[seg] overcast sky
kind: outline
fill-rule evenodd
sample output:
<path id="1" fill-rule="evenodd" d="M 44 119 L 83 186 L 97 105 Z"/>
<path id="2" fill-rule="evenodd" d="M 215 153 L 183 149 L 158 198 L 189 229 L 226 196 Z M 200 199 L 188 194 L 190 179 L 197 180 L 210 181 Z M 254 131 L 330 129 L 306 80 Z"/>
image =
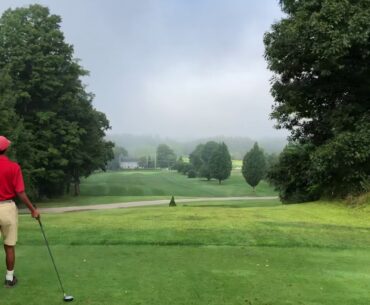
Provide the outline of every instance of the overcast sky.
<path id="1" fill-rule="evenodd" d="M 94 106 L 106 114 L 112 125 L 111 133 L 149 134 L 179 138 L 196 138 L 208 136 L 248 136 L 254 138 L 283 136 L 287 133 L 273 129 L 274 122 L 268 119 L 273 100 L 269 93 L 271 76 L 264 58 L 263 34 L 270 29 L 272 23 L 279 20 L 282 16 L 277 0 L 79 0 L 0 0 L 0 10 L 38 3 L 48 6 L 52 13 L 62 16 L 62 29 L 66 37 L 66 41 L 74 46 L 76 58 L 81 59 L 81 65 L 90 71 L 90 76 L 84 80 L 89 90 L 95 94 Z"/>

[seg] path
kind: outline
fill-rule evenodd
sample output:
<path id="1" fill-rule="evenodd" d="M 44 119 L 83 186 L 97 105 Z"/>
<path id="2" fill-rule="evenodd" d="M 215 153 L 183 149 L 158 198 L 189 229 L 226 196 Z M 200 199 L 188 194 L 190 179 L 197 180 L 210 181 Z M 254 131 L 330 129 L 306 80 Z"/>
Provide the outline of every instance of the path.
<path id="1" fill-rule="evenodd" d="M 170 199 L 165 199 L 161 200 L 143 201 L 127 202 L 123 203 L 101 204 L 96 205 L 74 206 L 66 207 L 44 208 L 39 209 L 41 213 L 55 213 L 76 212 L 81 211 L 102 210 L 124 208 L 161 205 L 169 204 Z M 221 201 L 225 200 L 229 201 L 240 200 L 267 200 L 278 199 L 278 197 L 270 196 L 264 197 L 201 197 L 185 199 L 176 199 L 176 203 L 198 202 L 203 201 Z M 22 208 L 19 213 L 25 213 L 28 211 Z"/>

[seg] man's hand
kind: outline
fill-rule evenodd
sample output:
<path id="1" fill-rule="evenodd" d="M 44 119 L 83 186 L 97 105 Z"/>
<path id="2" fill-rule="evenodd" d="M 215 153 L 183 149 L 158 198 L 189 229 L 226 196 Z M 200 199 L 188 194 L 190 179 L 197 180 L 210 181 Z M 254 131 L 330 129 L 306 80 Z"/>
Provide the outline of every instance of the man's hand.
<path id="1" fill-rule="evenodd" d="M 31 214 L 33 218 L 38 219 L 40 218 L 40 214 L 38 210 L 37 209 L 33 209 L 35 210 L 32 210 Z"/>
<path id="2" fill-rule="evenodd" d="M 38 219 L 40 218 L 40 214 L 39 212 L 31 202 L 28 197 L 26 193 L 24 191 L 16 194 L 18 195 L 18 196 L 22 201 L 28 208 L 30 211 L 33 218 Z"/>

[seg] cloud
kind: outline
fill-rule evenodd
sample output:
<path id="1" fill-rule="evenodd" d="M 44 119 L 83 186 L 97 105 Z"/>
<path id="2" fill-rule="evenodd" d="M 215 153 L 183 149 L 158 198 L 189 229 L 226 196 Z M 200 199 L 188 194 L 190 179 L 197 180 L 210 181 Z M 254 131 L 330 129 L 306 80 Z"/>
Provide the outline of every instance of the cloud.
<path id="1" fill-rule="evenodd" d="M 275 20 L 281 17 L 278 1 L 272 0 L 251 1 L 233 0 L 166 1 L 160 0 L 126 1 L 114 0 L 102 1 L 82 0 L 76 1 L 40 0 L 35 2 L 50 6 L 51 12 L 63 16 L 62 28 L 68 42 L 74 44 L 76 57 L 80 58 L 82 65 L 90 71 L 90 76 L 84 79 L 89 88 L 96 96 L 94 103 L 98 110 L 105 112 L 113 127 L 112 133 L 158 134 L 164 136 L 188 137 L 222 135 L 262 136 L 283 134 L 271 128 L 274 123 L 268 120 L 273 100 L 269 93 L 269 81 L 270 75 L 263 57 L 263 34 Z M 1 0 L 0 9 L 34 3 L 27 0 Z"/>

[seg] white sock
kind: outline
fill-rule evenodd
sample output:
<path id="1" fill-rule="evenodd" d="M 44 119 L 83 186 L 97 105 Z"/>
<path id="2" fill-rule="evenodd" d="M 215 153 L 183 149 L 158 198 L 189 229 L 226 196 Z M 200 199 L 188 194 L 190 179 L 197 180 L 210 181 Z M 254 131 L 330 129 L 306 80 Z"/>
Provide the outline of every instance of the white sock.
<path id="1" fill-rule="evenodd" d="M 14 270 L 11 271 L 7 270 L 6 279 L 8 281 L 13 281 Z"/>

